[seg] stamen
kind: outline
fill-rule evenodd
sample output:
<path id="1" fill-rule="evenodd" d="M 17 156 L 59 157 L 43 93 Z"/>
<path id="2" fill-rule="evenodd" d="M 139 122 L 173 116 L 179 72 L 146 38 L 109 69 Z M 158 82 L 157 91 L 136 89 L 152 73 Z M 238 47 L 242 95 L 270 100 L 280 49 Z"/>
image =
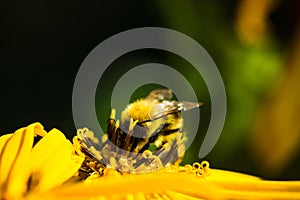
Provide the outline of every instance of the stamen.
<path id="1" fill-rule="evenodd" d="M 133 118 L 130 118 L 129 132 L 133 130 L 134 126 L 138 123 L 138 120 L 133 121 Z"/>
<path id="2" fill-rule="evenodd" d="M 107 141 L 108 137 L 108 135 L 106 134 L 104 134 L 101 139 L 102 143 L 105 143 Z"/>
<path id="3" fill-rule="evenodd" d="M 194 170 L 198 170 L 198 169 L 202 168 L 200 163 L 196 162 L 194 164 L 193 162 L 193 166 L 192 164 Z"/>
<path id="4" fill-rule="evenodd" d="M 114 169 L 116 169 L 116 167 L 117 163 L 116 165 L 117 162 L 115 158 L 111 157 L 110 160 L 110 166 Z"/>
<path id="5" fill-rule="evenodd" d="M 116 111 L 117 110 L 113 109 L 111 111 L 110 117 L 111 119 L 115 119 Z"/>
<path id="6" fill-rule="evenodd" d="M 153 158 L 152 152 L 149 150 L 145 150 L 142 154 L 143 157 L 147 159 Z"/>
<path id="7" fill-rule="evenodd" d="M 115 127 L 118 128 L 120 123 L 120 121 L 118 119 L 115 124 Z"/>
<path id="8" fill-rule="evenodd" d="M 94 146 L 91 146 L 89 149 L 90 152 L 94 155 L 96 159 L 101 160 L 102 160 L 102 155 L 101 157 L 100 151 L 96 150 Z"/>
<path id="9" fill-rule="evenodd" d="M 201 176 L 206 177 L 204 176 L 209 176 L 210 174 L 209 162 L 207 161 L 202 161 L 201 164 L 198 162 L 193 163 L 192 167 L 191 165 L 186 165 L 184 166 L 187 172 L 190 172 L 196 175 L 197 176 Z"/>
<path id="10" fill-rule="evenodd" d="M 77 154 L 78 155 L 81 157 L 85 158 L 86 156 L 81 150 L 81 143 L 80 136 L 76 135 L 78 136 L 74 136 L 73 139 L 73 146 L 75 150 L 75 151 Z"/>
<path id="11" fill-rule="evenodd" d="M 202 161 L 201 164 L 203 170 L 203 174 L 202 172 L 203 176 L 209 176 L 211 172 L 210 168 L 209 167 L 209 162 L 207 161 Z"/>

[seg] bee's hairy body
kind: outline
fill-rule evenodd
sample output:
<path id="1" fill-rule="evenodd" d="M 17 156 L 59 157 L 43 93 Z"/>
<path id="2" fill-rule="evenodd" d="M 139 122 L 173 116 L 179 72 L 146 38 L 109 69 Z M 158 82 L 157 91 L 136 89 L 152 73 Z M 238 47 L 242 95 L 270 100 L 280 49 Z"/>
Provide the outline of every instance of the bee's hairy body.
<path id="1" fill-rule="evenodd" d="M 182 131 L 183 121 L 181 114 L 181 110 L 188 110 L 199 106 L 199 103 L 179 102 L 171 99 L 173 95 L 172 91 L 167 89 L 158 89 L 153 91 L 144 99 L 138 100 L 128 105 L 121 115 L 121 122 L 115 120 L 115 110 L 112 110 L 110 118 L 108 120 L 107 132 L 102 138 L 102 143 L 100 144 L 91 131 L 87 129 L 79 129 L 77 140 L 77 152 L 85 156 L 86 160 L 82 170 L 90 173 L 93 167 L 92 171 L 101 175 L 101 170 L 107 167 L 111 167 L 116 169 L 121 172 L 136 173 L 147 170 L 155 170 L 175 161 L 180 162 L 185 150 L 184 143 L 185 137 Z M 98 168 L 102 163 L 103 167 Z M 90 163 L 92 163 L 92 167 L 89 167 Z"/>

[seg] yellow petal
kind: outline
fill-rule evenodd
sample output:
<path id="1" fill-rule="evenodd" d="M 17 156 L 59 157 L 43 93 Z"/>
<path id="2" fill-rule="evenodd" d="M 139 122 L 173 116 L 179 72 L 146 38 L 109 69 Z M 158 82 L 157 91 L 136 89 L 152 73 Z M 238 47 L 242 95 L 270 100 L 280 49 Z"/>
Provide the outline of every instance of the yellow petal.
<path id="1" fill-rule="evenodd" d="M 31 158 L 32 168 L 31 181 L 31 187 L 34 187 L 35 191 L 44 192 L 49 190 L 59 185 L 60 185 L 71 177 L 77 172 L 81 165 L 84 159 L 74 154 L 74 150 L 72 144 L 65 137 L 63 133 L 56 129 L 52 129 L 49 133 L 36 144 L 32 151 Z"/>
<path id="2" fill-rule="evenodd" d="M 248 180 L 246 181 L 253 180 L 261 180 L 261 179 L 255 176 L 245 174 L 237 172 L 228 171 L 226 170 L 214 169 L 210 169 L 210 171 L 211 175 L 206 177 L 207 180 L 214 181 L 218 182 L 232 180 L 230 181 L 237 180 Z"/>
<path id="3" fill-rule="evenodd" d="M 110 177 L 110 176 L 103 177 L 87 183 L 80 183 L 72 186 L 59 188 L 55 190 L 50 194 L 42 197 L 50 199 L 70 199 L 74 200 L 79 199 L 95 199 L 99 198 L 106 199 L 164 199 L 183 199 L 187 200 L 204 199 L 218 199 L 216 200 L 228 199 L 300 199 L 300 181 L 265 181 L 253 176 L 222 170 L 211 170 L 211 178 L 195 176 L 191 174 L 181 173 L 158 173 L 139 175 L 126 175 Z"/>
<path id="4" fill-rule="evenodd" d="M 1 190 L 5 192 L 7 196 L 12 196 L 10 195 L 16 196 L 20 195 L 24 193 L 26 189 L 26 184 L 28 177 L 29 168 L 28 161 L 32 147 L 35 134 L 35 130 L 43 129 L 43 126 L 39 123 L 34 123 L 25 128 L 18 129 L 5 143 L 1 152 L 0 159 L 0 170 Z"/>
<path id="5" fill-rule="evenodd" d="M 200 198 L 199 198 L 191 196 L 177 192 L 169 190 L 168 191 L 164 192 L 168 195 L 169 199 L 184 200 L 199 200 Z M 203 198 L 201 198 L 201 199 L 205 199 Z"/>
<path id="6" fill-rule="evenodd" d="M 22 144 L 23 136 L 26 136 L 22 133 L 25 129 L 26 128 L 22 128 L 18 130 L 10 137 L 4 139 L 6 140 L 2 149 L 0 157 L 0 178 L 1 182 L 6 182 L 6 180 L 8 177 L 11 167 L 15 161 L 16 158 L 20 150 L 20 144 Z"/>
<path id="7" fill-rule="evenodd" d="M 274 198 L 283 200 L 288 199 L 300 199 L 300 181 L 269 181 L 263 180 L 257 177 L 235 172 L 231 172 L 229 171 L 212 169 L 211 176 L 206 177 L 207 180 L 215 184 L 224 189 L 223 194 L 223 198 L 226 199 L 274 199 Z"/>
<path id="8" fill-rule="evenodd" d="M 6 143 L 12 135 L 13 134 L 6 134 L 0 137 L 0 155 L 3 149 L 6 145 Z"/>
<path id="9" fill-rule="evenodd" d="M 165 191 L 173 190 L 179 193 L 184 193 L 190 197 L 208 199 L 206 198 L 218 199 L 222 194 L 222 189 L 201 177 L 197 177 L 193 175 L 181 174 L 163 174 L 157 173 L 159 174 L 131 175 L 124 175 L 120 177 L 112 178 L 108 176 L 100 178 L 97 180 L 88 184 L 81 183 L 69 187 L 61 188 L 54 190 L 49 198 L 73 199 L 90 199 L 100 197 L 110 199 L 113 197 L 117 199 L 125 199 L 129 195 L 137 196 L 141 197 L 141 192 L 145 197 L 148 195 L 154 195 L 154 193 L 162 194 L 163 195 Z M 117 193 L 118 198 L 116 196 Z"/>
<path id="10" fill-rule="evenodd" d="M 5 180 L 6 182 L 6 177 L 3 176 L 7 176 L 5 175 L 7 174 L 1 173 L 1 168 L 4 168 L 2 167 L 1 166 L 1 164 L 4 165 L 4 163 L 1 158 L 2 158 L 3 150 L 6 146 L 7 145 L 7 141 L 11 138 L 12 134 L 7 134 L 0 137 L 0 192 L 1 191 L 5 190 L 3 189 Z M 1 196 L 1 192 L 0 193 L 0 198 Z"/>

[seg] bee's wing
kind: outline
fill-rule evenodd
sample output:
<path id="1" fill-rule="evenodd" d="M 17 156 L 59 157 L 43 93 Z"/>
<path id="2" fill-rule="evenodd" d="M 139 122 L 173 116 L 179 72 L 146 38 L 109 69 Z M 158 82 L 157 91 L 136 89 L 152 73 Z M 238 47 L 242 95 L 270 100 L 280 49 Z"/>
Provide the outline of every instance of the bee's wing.
<path id="1" fill-rule="evenodd" d="M 157 106 L 152 109 L 152 113 L 149 115 L 153 118 L 159 118 L 168 114 L 180 111 L 187 111 L 198 107 L 202 105 L 203 104 L 202 102 L 198 103 L 184 101 L 180 102 L 174 101 L 168 101 L 166 100 L 171 100 L 173 97 L 173 91 L 170 89 L 155 89 L 144 99 L 149 100 L 157 100 L 160 102 Z"/>
<path id="2" fill-rule="evenodd" d="M 198 103 L 183 101 L 184 102 L 170 101 L 163 101 L 163 102 L 158 104 L 154 107 L 153 107 L 151 112 L 150 115 L 150 119 L 153 120 L 166 116 L 170 114 L 182 111 L 187 111 L 198 107 L 202 105 L 203 104 L 202 102 Z"/>
<path id="3" fill-rule="evenodd" d="M 156 89 L 152 91 L 145 99 L 150 100 L 158 100 L 160 101 L 165 100 L 169 100 L 173 98 L 173 94 L 172 90 L 168 89 Z"/>
<path id="4" fill-rule="evenodd" d="M 182 101 L 183 102 L 179 102 L 178 105 L 178 109 L 181 111 L 186 111 L 199 107 L 203 105 L 203 102 L 199 102 L 195 103 L 194 102 Z"/>

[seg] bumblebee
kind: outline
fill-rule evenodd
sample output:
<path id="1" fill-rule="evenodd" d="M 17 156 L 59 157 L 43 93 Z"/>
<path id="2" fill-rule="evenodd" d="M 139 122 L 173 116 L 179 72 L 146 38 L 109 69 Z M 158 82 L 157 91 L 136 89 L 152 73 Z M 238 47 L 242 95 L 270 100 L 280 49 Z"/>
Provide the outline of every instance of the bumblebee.
<path id="1" fill-rule="evenodd" d="M 185 111 L 199 107 L 203 103 L 183 102 L 179 102 L 176 100 L 172 100 L 173 96 L 173 92 L 169 89 L 155 89 L 146 98 L 138 100 L 128 105 L 121 115 L 121 121 L 115 119 L 116 110 L 112 109 L 110 117 L 107 121 L 107 131 L 102 138 L 101 142 L 96 138 L 91 130 L 85 128 L 77 130 L 77 136 L 74 137 L 73 142 L 77 153 L 85 157 L 85 160 L 80 170 L 85 178 L 91 174 L 96 173 L 102 176 L 106 168 L 112 168 L 122 173 L 137 173 L 156 170 L 175 162 L 180 162 L 184 154 L 185 148 L 184 142 L 186 139 L 185 134 L 182 129 L 183 125 L 183 119 L 181 115 L 181 111 Z"/>

